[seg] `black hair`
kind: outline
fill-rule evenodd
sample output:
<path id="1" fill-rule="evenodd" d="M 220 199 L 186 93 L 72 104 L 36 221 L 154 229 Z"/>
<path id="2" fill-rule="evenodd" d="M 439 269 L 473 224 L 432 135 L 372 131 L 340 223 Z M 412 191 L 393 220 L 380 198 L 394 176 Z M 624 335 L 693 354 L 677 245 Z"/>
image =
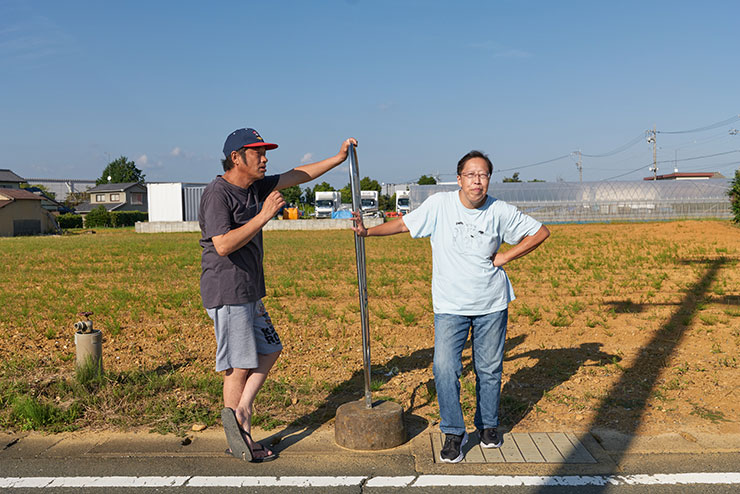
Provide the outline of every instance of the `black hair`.
<path id="1" fill-rule="evenodd" d="M 231 158 L 231 155 L 230 155 L 224 159 L 221 160 L 222 165 L 224 170 L 224 172 L 228 171 L 234 167 L 235 165 Z M 246 150 L 246 146 L 237 150 L 237 153 L 240 153 L 244 159 L 244 154 Z"/>
<path id="2" fill-rule="evenodd" d="M 476 150 L 472 150 L 460 159 L 457 165 L 457 175 L 460 175 L 466 163 L 471 159 L 476 158 L 480 158 L 486 161 L 488 167 L 489 175 L 491 175 L 493 170 L 493 166 L 491 161 L 486 154 Z"/>

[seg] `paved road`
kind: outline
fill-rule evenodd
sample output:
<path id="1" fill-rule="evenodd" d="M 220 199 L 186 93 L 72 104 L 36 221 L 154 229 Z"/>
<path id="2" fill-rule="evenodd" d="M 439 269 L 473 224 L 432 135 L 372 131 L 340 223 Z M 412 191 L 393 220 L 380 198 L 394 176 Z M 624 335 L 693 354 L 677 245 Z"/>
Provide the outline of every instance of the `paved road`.
<path id="1" fill-rule="evenodd" d="M 41 492 L 97 494 L 165 492 L 169 493 L 266 492 L 392 493 L 402 491 L 464 494 L 491 491 L 513 493 L 627 493 L 645 492 L 736 493 L 740 491 L 740 437 L 692 437 L 690 441 L 680 435 L 625 440 L 617 434 L 602 433 L 579 436 L 596 462 L 585 464 L 559 462 L 469 463 L 450 465 L 435 463 L 432 452 L 433 434 L 429 431 L 420 432 L 406 444 L 393 450 L 378 452 L 349 451 L 335 445 L 331 429 L 285 434 L 275 448 L 281 455 L 277 461 L 261 464 L 246 463 L 226 456 L 223 452 L 225 443 L 220 429 L 195 434 L 183 442 L 181 438 L 143 434 L 109 434 L 0 436 L 0 492 L 37 494 Z M 629 450 L 620 450 L 620 444 L 629 444 Z M 259 437 L 270 441 L 269 433 Z"/>

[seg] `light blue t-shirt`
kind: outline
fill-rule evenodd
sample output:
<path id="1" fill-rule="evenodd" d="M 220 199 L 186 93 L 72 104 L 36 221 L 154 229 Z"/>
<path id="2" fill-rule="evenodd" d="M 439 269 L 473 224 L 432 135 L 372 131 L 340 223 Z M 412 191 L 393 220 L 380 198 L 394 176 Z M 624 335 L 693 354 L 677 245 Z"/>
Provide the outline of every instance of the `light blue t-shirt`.
<path id="1" fill-rule="evenodd" d="M 516 207 L 489 196 L 482 207 L 475 209 L 465 208 L 459 198 L 458 191 L 437 193 L 430 197 L 418 208 L 405 215 L 402 219 L 414 238 L 430 236 L 433 255 L 432 291 L 434 312 L 462 315 L 480 315 L 504 310 L 515 297 L 512 286 L 503 268 L 493 266 L 492 258 L 502 243 L 517 244 L 526 236 L 534 235 L 543 225 L 533 218 L 520 212 Z"/>

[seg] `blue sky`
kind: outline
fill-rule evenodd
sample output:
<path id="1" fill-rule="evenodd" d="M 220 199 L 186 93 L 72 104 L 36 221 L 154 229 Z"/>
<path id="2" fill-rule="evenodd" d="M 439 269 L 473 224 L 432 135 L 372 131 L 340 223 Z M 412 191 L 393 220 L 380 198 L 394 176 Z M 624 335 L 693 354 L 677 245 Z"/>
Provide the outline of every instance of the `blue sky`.
<path id="1" fill-rule="evenodd" d="M 740 126 L 740 46 L 737 38 L 740 3 L 733 1 L 700 2 L 678 1 L 476 1 L 464 2 L 359 0 L 315 1 L 46 1 L 0 0 L 0 168 L 9 168 L 26 178 L 98 178 L 108 161 L 125 154 L 153 181 L 209 181 L 219 172 L 224 138 L 235 128 L 252 127 L 281 147 L 269 153 L 269 171 L 278 172 L 334 154 L 345 137 L 357 137 L 360 174 L 387 183 L 411 182 L 424 173 L 453 181 L 457 159 L 473 148 L 492 156 L 497 182 L 519 170 L 521 179 L 578 181 L 579 177 L 573 150 L 593 155 L 608 154 L 632 142 L 627 149 L 607 157 L 583 157 L 583 180 L 638 180 L 648 175 L 653 153 L 643 132 L 657 126 L 659 173 L 678 171 L 719 171 L 729 177 L 740 164 L 740 136 L 730 132 Z M 349 181 L 345 164 L 321 178 L 340 188 Z M 668 134 L 718 124 L 707 131 Z"/>

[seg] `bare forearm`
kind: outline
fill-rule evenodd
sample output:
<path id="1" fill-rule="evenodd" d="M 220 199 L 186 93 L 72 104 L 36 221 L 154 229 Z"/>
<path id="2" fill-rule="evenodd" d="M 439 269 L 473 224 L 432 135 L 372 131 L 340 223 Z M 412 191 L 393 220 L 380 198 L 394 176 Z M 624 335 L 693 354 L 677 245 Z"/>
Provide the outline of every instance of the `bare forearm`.
<path id="1" fill-rule="evenodd" d="M 394 220 L 378 225 L 367 230 L 367 236 L 385 236 L 392 235 L 409 231 L 404 222 L 402 218 Z"/>
<path id="2" fill-rule="evenodd" d="M 357 145 L 357 140 L 353 138 L 348 138 L 342 144 L 339 151 L 335 156 L 313 163 L 299 166 L 291 170 L 280 175 L 279 181 L 277 185 L 278 190 L 308 182 L 317 178 L 346 160 L 348 155 L 350 145 Z"/>
<path id="3" fill-rule="evenodd" d="M 265 218 L 263 214 L 259 214 L 243 225 L 222 235 L 213 237 L 212 241 L 215 249 L 220 256 L 227 256 L 241 248 L 252 240 L 261 230 L 271 218 Z"/>
<path id="4" fill-rule="evenodd" d="M 302 184 L 313 180 L 319 177 L 328 171 L 342 163 L 346 158 L 338 154 L 332 157 L 313 163 L 299 166 L 282 174 L 281 175 L 277 188 L 282 189 L 296 185 Z"/>
<path id="5" fill-rule="evenodd" d="M 494 261 L 494 265 L 499 267 L 511 261 L 522 257 L 528 254 L 534 250 L 549 237 L 550 233 L 548 229 L 544 225 L 533 235 L 527 236 L 519 243 L 504 253 L 496 253 L 493 260 Z"/>

